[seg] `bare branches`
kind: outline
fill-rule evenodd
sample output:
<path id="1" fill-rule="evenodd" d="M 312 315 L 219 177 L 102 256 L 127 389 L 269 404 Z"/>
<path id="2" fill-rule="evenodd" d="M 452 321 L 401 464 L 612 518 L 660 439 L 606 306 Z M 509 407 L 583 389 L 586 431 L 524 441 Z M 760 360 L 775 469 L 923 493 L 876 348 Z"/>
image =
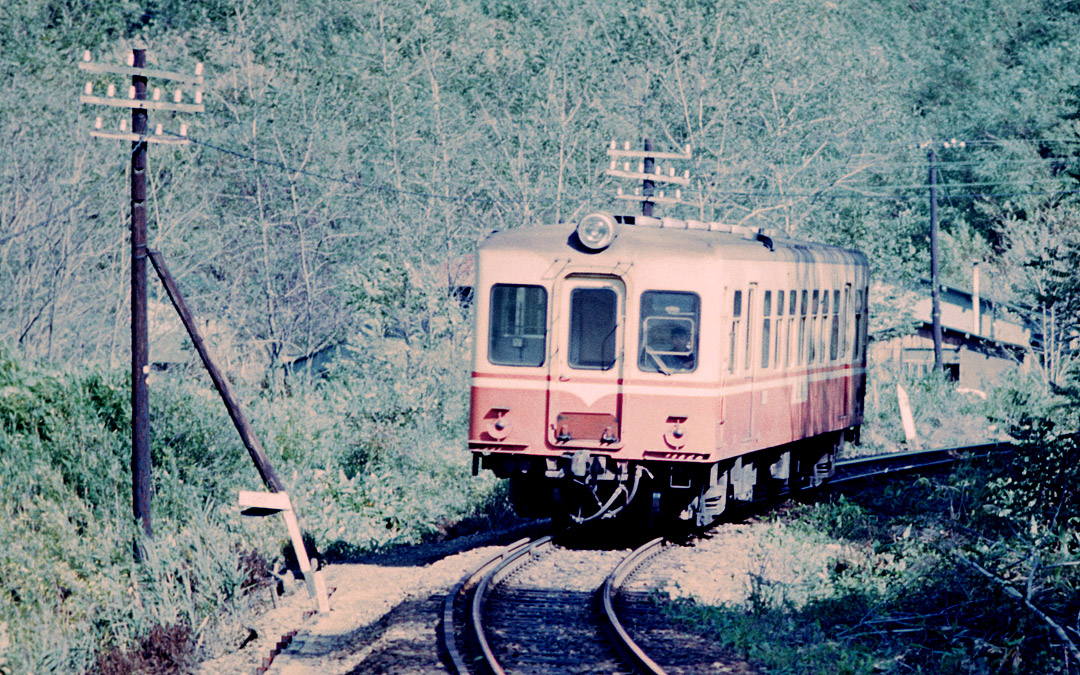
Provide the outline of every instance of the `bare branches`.
<path id="1" fill-rule="evenodd" d="M 1080 663 L 1080 649 L 1077 645 L 1068 635 L 1062 626 L 1033 602 L 1033 579 L 1039 568 L 1038 559 L 1034 559 L 1029 572 L 1026 585 L 1026 592 L 1022 593 L 1008 582 L 977 563 L 959 554 L 954 554 L 954 559 L 977 572 L 1001 587 L 1006 594 L 1025 605 L 1028 609 L 1047 625 L 1063 643 L 1072 657 L 1075 663 Z"/>

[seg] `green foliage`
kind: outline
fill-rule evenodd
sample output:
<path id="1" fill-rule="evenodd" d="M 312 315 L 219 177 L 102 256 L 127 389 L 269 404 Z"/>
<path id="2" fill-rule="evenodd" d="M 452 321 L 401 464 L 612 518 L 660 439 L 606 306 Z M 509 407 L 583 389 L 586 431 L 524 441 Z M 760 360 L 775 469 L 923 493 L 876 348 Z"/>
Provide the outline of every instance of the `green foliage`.
<path id="1" fill-rule="evenodd" d="M 870 538 L 875 532 L 876 523 L 874 517 L 862 506 L 841 494 L 837 500 L 808 509 L 804 516 L 805 523 L 810 527 L 821 531 L 836 539 L 863 540 Z"/>
<path id="2" fill-rule="evenodd" d="M 962 560 L 974 559 L 1002 574 L 1002 581 L 1021 587 L 1028 582 L 1032 600 L 1066 623 L 1076 616 L 1076 568 L 1051 564 L 1071 547 L 1075 559 L 1078 539 L 1052 538 L 1043 550 L 1045 563 L 1033 565 L 1023 541 L 976 536 L 965 540 L 955 523 L 982 527 L 982 492 L 971 488 L 987 484 L 988 470 L 979 467 L 950 476 L 864 489 L 854 495 L 785 512 L 777 525 L 758 538 L 755 560 L 767 561 L 771 568 L 750 575 L 749 594 L 744 601 L 712 606 L 684 598 L 669 608 L 674 619 L 705 631 L 718 643 L 770 672 L 813 675 L 922 672 L 955 675 L 978 673 L 1072 673 L 1061 657 L 1058 639 L 1039 617 L 1007 594 L 1003 584 L 991 582 Z M 835 552 L 822 573 L 816 573 L 811 561 L 823 551 Z M 966 500 L 954 499 L 959 490 L 969 494 Z"/>
<path id="3" fill-rule="evenodd" d="M 1001 436 L 1001 430 L 988 417 L 995 406 L 971 392 L 957 392 L 957 384 L 942 373 L 930 371 L 917 378 L 904 376 L 887 365 L 870 363 L 869 368 L 861 447 L 848 447 L 850 453 L 871 454 L 895 451 L 907 445 L 901 421 L 897 384 L 903 386 L 908 395 L 920 448 L 946 448 L 993 441 Z"/>
<path id="4" fill-rule="evenodd" d="M 1019 529 L 1032 531 L 1035 538 L 1048 529 L 1055 532 L 1076 531 L 1080 524 L 1080 497 L 1075 486 L 1080 485 L 1080 449 L 1077 432 L 1080 427 L 1080 397 L 1067 390 L 1054 396 L 1030 381 L 1026 388 L 1021 381 L 1020 385 L 1002 392 L 998 414 L 1016 442 L 1015 451 L 1004 464 L 1001 472 L 993 481 L 987 509 L 996 515 L 1016 523 Z"/>
<path id="5" fill-rule="evenodd" d="M 154 539 L 141 541 L 146 559 L 135 565 L 131 553 L 138 531 L 131 519 L 128 387 L 122 374 L 101 370 L 72 376 L 27 363 L 0 353 L 0 538 L 8 544 L 0 550 L 0 667 L 16 672 L 115 672 L 145 659 L 170 659 L 181 666 L 228 643 L 231 625 L 249 611 L 248 591 L 265 583 L 268 565 L 280 565 L 285 534 L 275 522 L 241 523 L 235 504 L 236 490 L 256 488 L 258 478 L 214 392 L 158 373 L 151 380 Z M 509 511 L 489 480 L 472 479 L 464 446 L 466 373 L 458 371 L 467 345 L 431 339 L 429 348 L 400 349 L 400 340 L 384 340 L 355 349 L 359 365 L 341 364 L 330 380 L 317 387 L 293 384 L 291 396 L 250 400 L 249 415 L 297 506 L 313 547 L 339 560 L 381 546 L 420 541 L 468 526 L 476 529 Z M 390 375 L 406 367 L 407 358 L 413 370 L 409 381 Z"/>

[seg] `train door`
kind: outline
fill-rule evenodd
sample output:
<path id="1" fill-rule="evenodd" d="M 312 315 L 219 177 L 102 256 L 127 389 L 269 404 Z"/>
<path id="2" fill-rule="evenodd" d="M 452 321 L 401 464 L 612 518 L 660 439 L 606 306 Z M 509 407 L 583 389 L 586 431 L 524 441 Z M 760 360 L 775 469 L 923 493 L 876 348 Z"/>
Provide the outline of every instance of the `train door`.
<path id="1" fill-rule="evenodd" d="M 569 275 L 556 287 L 556 310 L 553 314 L 551 334 L 553 346 L 548 392 L 548 442 L 555 447 L 614 449 L 622 446 L 621 428 L 623 347 L 626 307 L 625 286 L 618 278 Z"/>

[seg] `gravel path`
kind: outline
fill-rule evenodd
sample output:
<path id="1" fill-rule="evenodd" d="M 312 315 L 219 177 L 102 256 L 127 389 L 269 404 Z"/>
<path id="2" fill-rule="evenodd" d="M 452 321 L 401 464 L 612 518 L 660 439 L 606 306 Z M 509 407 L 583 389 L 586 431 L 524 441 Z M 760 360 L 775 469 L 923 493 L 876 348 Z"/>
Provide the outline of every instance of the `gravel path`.
<path id="1" fill-rule="evenodd" d="M 447 672 L 438 657 L 437 630 L 442 598 L 460 578 L 504 545 L 491 545 L 491 535 L 483 539 L 465 539 L 444 545 L 442 549 L 419 549 L 394 557 L 383 557 L 359 564 L 330 565 L 325 570 L 328 587 L 332 589 L 330 614 L 304 616 L 314 605 L 303 589 L 279 600 L 279 607 L 263 615 L 251 629 L 257 635 L 241 649 L 202 665 L 201 675 L 251 675 L 280 637 L 291 630 L 299 630 L 295 638 L 272 662 L 269 675 L 358 675 L 362 673 L 441 674 Z M 739 604 L 747 597 L 752 576 L 783 589 L 798 581 L 821 575 L 836 559 L 855 554 L 835 544 L 814 550 L 788 550 L 782 524 L 761 522 L 721 525 L 690 544 L 665 553 L 657 565 L 648 567 L 628 581 L 627 590 L 640 597 L 659 591 L 661 597 L 688 597 L 712 604 Z M 569 592 L 592 592 L 626 550 L 563 551 L 557 562 L 574 582 Z M 755 672 L 743 662 L 717 652 L 715 660 L 708 659 L 709 644 L 695 636 L 674 631 L 669 637 L 694 645 L 699 672 L 748 674 Z M 530 565 L 515 582 L 548 588 L 552 570 Z M 503 537 L 504 542 L 523 536 L 520 532 Z"/>
<path id="2" fill-rule="evenodd" d="M 446 672 L 438 661 L 435 634 L 442 597 L 463 575 L 512 540 L 525 535 L 520 530 L 486 533 L 373 557 L 364 563 L 327 565 L 323 570 L 330 595 L 330 613 L 313 615 L 314 603 L 300 582 L 277 600 L 277 607 L 264 613 L 246 628 L 248 635 L 234 651 L 201 664 L 198 675 L 250 675 L 269 657 L 277 642 L 288 633 L 296 630 L 296 636 L 273 661 L 267 673 L 274 675 L 326 675 L 367 672 L 394 673 Z M 380 662 L 379 670 L 369 669 Z"/>

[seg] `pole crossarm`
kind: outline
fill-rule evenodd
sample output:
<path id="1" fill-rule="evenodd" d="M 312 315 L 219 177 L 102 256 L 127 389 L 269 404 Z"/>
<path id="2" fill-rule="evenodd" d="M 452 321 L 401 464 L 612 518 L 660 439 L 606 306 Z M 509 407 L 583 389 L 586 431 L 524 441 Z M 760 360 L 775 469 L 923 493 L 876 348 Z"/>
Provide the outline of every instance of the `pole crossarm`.
<path id="1" fill-rule="evenodd" d="M 157 79 L 175 81 L 196 86 L 202 85 L 204 81 L 203 75 L 190 75 L 176 72 L 126 66 L 111 65 L 88 62 L 79 62 L 78 66 L 80 70 L 96 73 L 104 73 L 133 76 L 138 76 Z"/>
<path id="2" fill-rule="evenodd" d="M 658 152 L 629 149 L 621 149 L 612 147 L 607 150 L 608 156 L 615 157 L 642 158 L 650 157 L 654 159 L 687 160 L 692 160 L 692 155 L 690 146 L 686 146 L 685 151 L 681 153 L 665 152 Z"/>
<path id="3" fill-rule="evenodd" d="M 685 176 L 673 176 L 657 173 L 637 172 L 613 169 L 606 169 L 605 174 L 610 176 L 637 180 L 670 183 L 685 186 L 690 186 L 690 179 Z"/>
<path id="4" fill-rule="evenodd" d="M 190 143 L 190 139 L 155 135 L 139 135 L 128 132 L 107 132 L 94 130 L 90 132 L 90 136 L 99 138 L 121 140 L 136 142 L 144 142 L 168 145 L 186 145 Z"/>
<path id="5" fill-rule="evenodd" d="M 144 110 L 159 110 L 189 113 L 198 113 L 205 112 L 205 106 L 201 104 L 190 104 L 122 98 L 110 98 L 82 94 L 79 100 L 85 104 L 93 104 Z"/>

